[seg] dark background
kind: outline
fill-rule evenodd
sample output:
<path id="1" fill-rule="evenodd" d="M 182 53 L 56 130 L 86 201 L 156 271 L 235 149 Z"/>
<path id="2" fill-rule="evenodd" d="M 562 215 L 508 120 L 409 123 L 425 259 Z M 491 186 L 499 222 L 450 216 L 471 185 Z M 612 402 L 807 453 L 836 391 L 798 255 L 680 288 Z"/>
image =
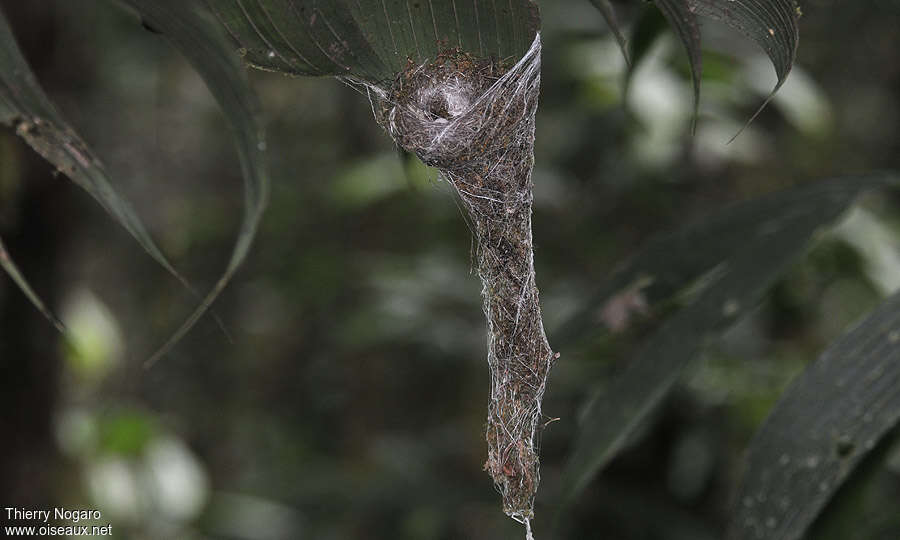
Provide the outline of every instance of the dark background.
<path id="1" fill-rule="evenodd" d="M 98 508 L 120 538 L 519 539 L 522 528 L 504 516 L 483 464 L 486 452 L 482 434 L 489 384 L 479 282 L 471 267 L 471 237 L 449 187 L 421 164 L 404 162 L 373 120 L 367 98 L 331 79 L 295 79 L 255 71 L 251 77 L 264 105 L 273 185 L 271 203 L 250 258 L 215 306 L 234 343 L 207 317 L 163 360 L 147 371 L 140 365 L 192 309 L 192 298 L 89 198 L 6 129 L 0 130 L 0 234 L 26 275 L 79 339 L 70 349 L 6 277 L 0 278 L 0 498 L 4 506 Z M 555 494 L 584 400 L 620 367 L 637 341 L 558 343 L 553 333 L 643 240 L 727 203 L 830 176 L 900 167 L 900 5 L 896 2 L 804 1 L 797 68 L 773 104 L 733 144 L 725 145 L 774 85 L 774 72 L 752 42 L 708 24 L 703 95 L 696 137 L 688 137 L 691 103 L 686 57 L 673 34 L 664 33 L 638 70 L 626 100 L 621 93 L 623 62 L 597 11 L 585 0 L 558 0 L 543 7 L 543 86 L 537 128 L 534 231 L 538 279 L 550 344 L 563 355 L 553 372 L 543 409 L 554 421 L 542 435 L 543 483 L 536 510 L 536 537 L 547 537 Z M 838 228 L 819 237 L 809 255 L 788 272 L 760 306 L 705 350 L 635 443 L 590 486 L 562 526 L 562 537 L 617 539 L 713 539 L 727 523 L 746 445 L 787 383 L 832 340 L 900 284 L 899 209 L 894 193 L 867 198 Z M 50 96 L 98 154 L 170 259 L 200 289 L 210 286 L 227 260 L 242 210 L 241 174 L 225 122 L 199 77 L 162 37 L 144 30 L 134 15 L 110 1 L 0 0 L 32 68 Z M 865 538 L 900 538 L 900 451 L 886 447 L 864 464 L 814 528 L 814 538 L 860 538 L 858 523 L 874 524 Z M 618 4 L 626 25 L 650 6 L 628 2 Z"/>

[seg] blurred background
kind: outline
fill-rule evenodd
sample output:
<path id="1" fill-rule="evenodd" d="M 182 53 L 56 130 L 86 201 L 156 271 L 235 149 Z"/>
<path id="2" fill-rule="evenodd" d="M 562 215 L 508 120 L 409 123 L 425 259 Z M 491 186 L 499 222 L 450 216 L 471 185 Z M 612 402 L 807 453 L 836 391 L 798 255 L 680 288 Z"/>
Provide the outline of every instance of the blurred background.
<path id="1" fill-rule="evenodd" d="M 264 105 L 273 188 L 270 207 L 248 261 L 214 307 L 234 342 L 208 316 L 164 359 L 147 371 L 140 365 L 188 315 L 195 301 L 86 195 L 54 170 L 8 129 L 0 129 L 0 234 L 27 277 L 72 330 L 76 342 L 69 348 L 5 275 L 0 278 L 0 496 L 5 506 L 97 508 L 119 538 L 326 539 L 494 539 L 522 537 L 521 526 L 504 516 L 483 464 L 486 452 L 482 434 L 489 387 L 479 281 L 472 271 L 472 238 L 450 189 L 429 168 L 403 159 L 375 123 L 366 97 L 332 79 L 296 79 L 254 71 L 251 79 Z M 774 69 L 751 41 L 707 23 L 704 83 L 696 136 L 690 137 L 691 92 L 686 57 L 674 33 L 662 32 L 634 74 L 628 94 L 623 94 L 624 62 L 599 13 L 585 0 L 542 1 L 544 50 L 541 108 L 537 120 L 534 226 L 536 268 L 550 344 L 563 355 L 552 373 L 543 411 L 555 419 L 542 435 L 542 488 L 537 502 L 536 537 L 547 537 L 558 483 L 585 399 L 614 376 L 642 335 L 559 343 L 553 333 L 642 241 L 730 202 L 835 175 L 900 167 L 900 2 L 804 0 L 798 61 L 787 83 L 761 116 L 733 144 L 726 144 L 774 86 Z M 643 539 L 715 539 L 727 525 L 744 449 L 787 383 L 829 343 L 900 284 L 900 201 L 895 193 L 868 197 L 784 276 L 761 305 L 708 347 L 631 446 L 588 488 L 559 531 L 562 538 Z M 210 287 L 227 260 L 243 209 L 241 177 L 227 126 L 200 78 L 162 37 L 144 29 L 134 14 L 107 0 L 0 1 L 45 91 L 102 159 L 170 259 L 200 290 Z M 839 494 L 810 535 L 816 539 L 900 538 L 900 452 L 886 444 Z M 625 26 L 649 16 L 644 2 L 618 2 Z"/>

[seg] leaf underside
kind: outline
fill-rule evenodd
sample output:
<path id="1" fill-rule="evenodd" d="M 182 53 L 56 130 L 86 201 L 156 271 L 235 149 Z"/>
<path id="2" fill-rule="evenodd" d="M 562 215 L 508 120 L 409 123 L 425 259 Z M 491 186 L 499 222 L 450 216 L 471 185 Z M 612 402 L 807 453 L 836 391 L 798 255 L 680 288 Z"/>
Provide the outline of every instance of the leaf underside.
<path id="1" fill-rule="evenodd" d="M 329 2 L 311 0 L 207 0 L 208 4 L 239 46 L 246 61 L 253 67 L 295 75 L 338 76 L 376 83 L 392 80 L 410 62 L 421 63 L 444 50 L 457 47 L 483 58 L 492 57 L 501 61 L 516 61 L 528 50 L 539 27 L 539 16 L 536 4 L 531 0 L 339 0 Z"/>
<path id="2" fill-rule="evenodd" d="M 799 11 L 794 0 L 654 0 L 655 4 L 672 26 L 686 48 L 690 65 L 694 92 L 694 102 L 695 114 L 698 107 L 702 74 L 701 33 L 698 16 L 704 16 L 723 23 L 757 43 L 766 53 L 775 68 L 778 80 L 770 95 L 749 120 L 747 125 L 755 118 L 786 80 L 794 62 L 799 41 L 799 31 L 797 21 Z M 612 7 L 603 0 L 591 0 L 610 22 L 610 16 L 606 13 Z M 616 31 L 615 23 L 611 22 L 611 27 Z"/>
<path id="3" fill-rule="evenodd" d="M 834 179 L 783 191 L 718 212 L 709 218 L 653 241 L 611 280 L 611 284 L 596 295 L 594 305 L 601 304 L 639 277 L 652 284 L 645 291 L 651 306 L 670 298 L 703 276 L 692 300 L 646 340 L 645 344 L 619 377 L 588 406 L 582 428 L 564 473 L 564 510 L 603 467 L 621 451 L 643 419 L 658 405 L 677 380 L 685 365 L 697 355 L 705 340 L 728 327 L 757 302 L 788 265 L 800 256 L 816 230 L 833 222 L 867 189 L 900 184 L 898 177 L 888 174 Z M 573 323 L 563 328 L 564 335 L 574 339 L 586 329 L 583 323 Z M 590 319 L 590 312 L 583 311 L 574 318 Z"/>
<path id="4" fill-rule="evenodd" d="M 744 125 L 741 131 L 753 121 L 765 107 L 786 80 L 795 60 L 799 41 L 799 30 L 797 20 L 800 11 L 794 0 L 686 0 L 690 8 L 699 14 L 724 23 L 755 42 L 766 52 L 776 71 L 777 83 L 769 95 Z"/>
<path id="5" fill-rule="evenodd" d="M 860 462 L 900 420 L 900 293 L 896 293 L 850 331 L 830 345 L 826 351 L 793 382 L 773 410 L 751 444 L 742 484 L 728 539 L 795 540 L 801 538 L 823 508 Z"/>
<path id="6" fill-rule="evenodd" d="M 766 53 L 773 64 L 778 78 L 778 83 L 775 90 L 781 86 L 789 73 L 794 62 L 799 41 L 798 16 L 798 8 L 793 0 L 686 0 L 689 8 L 695 10 L 697 14 L 722 22 L 757 43 Z"/>
<path id="7" fill-rule="evenodd" d="M 154 242 L 131 206 L 113 187 L 108 174 L 98 158 L 61 115 L 40 87 L 22 54 L 2 10 L 0 10 L 0 124 L 12 127 L 32 148 L 80 187 L 89 193 L 110 215 L 130 233 L 151 257 L 189 288 L 187 282 L 172 266 Z M 60 324 L 18 271 L 5 249 L 0 254 L 0 263 L 33 304 L 59 328 Z"/>
<path id="8" fill-rule="evenodd" d="M 231 256 L 223 274 L 197 308 L 165 344 L 145 364 L 150 365 L 179 341 L 202 316 L 225 287 L 247 255 L 258 227 L 268 198 L 269 178 L 265 163 L 265 134 L 258 120 L 259 106 L 256 96 L 250 88 L 245 70 L 233 53 L 233 49 L 219 26 L 199 1 L 171 0 L 121 0 L 139 12 L 144 21 L 164 35 L 178 51 L 183 54 L 202 78 L 222 109 L 234 135 L 244 181 L 245 212 Z"/>

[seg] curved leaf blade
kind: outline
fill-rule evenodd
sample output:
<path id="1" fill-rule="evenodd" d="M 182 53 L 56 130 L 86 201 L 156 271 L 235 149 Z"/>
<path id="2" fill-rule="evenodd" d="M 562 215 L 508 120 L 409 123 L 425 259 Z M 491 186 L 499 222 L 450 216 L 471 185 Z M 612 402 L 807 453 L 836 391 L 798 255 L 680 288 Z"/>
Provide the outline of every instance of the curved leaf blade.
<path id="1" fill-rule="evenodd" d="M 776 70 L 777 82 L 773 90 L 735 136 L 731 140 L 735 138 L 761 113 L 784 83 L 793 66 L 799 44 L 799 30 L 797 21 L 800 11 L 794 0 L 688 0 L 697 13 L 724 23 L 757 43 L 766 53 Z"/>
<path id="2" fill-rule="evenodd" d="M 702 69 L 701 32 L 697 15 L 704 16 L 723 23 L 754 41 L 765 51 L 775 68 L 778 80 L 772 92 L 745 124 L 744 128 L 756 118 L 784 83 L 793 65 L 799 43 L 799 30 L 797 22 L 799 9 L 793 0 L 653 0 L 674 29 L 685 47 L 689 58 L 694 96 L 694 113 L 692 122 L 696 122 L 699 103 Z"/>
<path id="3" fill-rule="evenodd" d="M 209 308 L 231 279 L 247 255 L 257 231 L 268 198 L 269 180 L 265 162 L 265 135 L 258 119 L 259 106 L 255 95 L 249 85 L 246 73 L 233 53 L 232 48 L 219 26 L 199 2 L 180 0 L 122 0 L 140 13 L 144 20 L 160 31 L 189 61 L 204 80 L 207 86 L 218 102 L 229 123 L 236 141 L 244 183 L 245 211 L 238 235 L 229 261 L 222 275 L 196 309 L 173 335 L 144 365 L 149 366 L 170 350 L 193 326 Z"/>
<path id="4" fill-rule="evenodd" d="M 21 52 L 3 12 L 0 9 L 0 123 L 12 127 L 32 148 L 80 187 L 89 193 L 141 246 L 155 260 L 190 290 L 190 285 L 174 268 L 156 245 L 132 207 L 113 187 L 108 174 L 99 159 L 66 121 L 40 87 Z M 32 302 L 59 328 L 58 320 L 49 315 L 47 308 L 14 267 L 7 255 L 8 265 L 2 265 Z"/>
<path id="5" fill-rule="evenodd" d="M 694 10 L 690 6 L 690 0 L 653 0 L 665 17 L 673 27 L 684 45 L 688 55 L 692 79 L 694 113 L 692 117 L 692 130 L 694 129 L 699 106 L 702 71 L 702 55 L 700 26 Z"/>
<path id="6" fill-rule="evenodd" d="M 627 65 L 631 68 L 632 63 L 629 43 L 618 21 L 614 8 L 609 0 L 590 0 L 593 5 L 601 12 L 619 46 Z"/>
<path id="7" fill-rule="evenodd" d="M 717 213 L 707 222 L 700 222 L 654 242 L 613 280 L 617 283 L 628 283 L 635 275 L 664 276 L 663 290 L 673 293 L 705 273 L 694 300 L 669 320 L 650 338 L 621 375 L 606 391 L 591 402 L 584 416 L 585 421 L 563 475 L 564 509 L 598 472 L 622 450 L 637 427 L 671 389 L 687 363 L 694 358 L 706 340 L 729 326 L 748 308 L 753 306 L 788 265 L 800 255 L 815 231 L 836 219 L 867 189 L 900 184 L 900 177 L 885 175 L 841 178 L 783 191 Z M 670 261 L 675 269 L 670 275 L 665 271 Z M 734 214 L 734 223 L 729 223 L 728 214 Z"/>
<path id="8" fill-rule="evenodd" d="M 836 341 L 794 381 L 779 401 L 752 442 L 737 507 L 728 538 L 732 539 L 795 540 L 801 538 L 823 508 L 860 462 L 900 420 L 900 293 L 895 293 L 857 326 Z"/>
<path id="9" fill-rule="evenodd" d="M 239 46 L 246 61 L 253 67 L 296 75 L 340 76 L 378 83 L 392 80 L 410 61 L 420 63 L 446 49 L 456 47 L 483 57 L 493 56 L 499 60 L 517 59 L 527 51 L 539 26 L 538 6 L 531 0 L 508 0 L 501 2 L 470 0 L 337 0 L 329 2 L 310 0 L 207 0 L 210 7 Z"/>
<path id="10" fill-rule="evenodd" d="M 793 0 L 688 0 L 691 9 L 698 14 L 724 23 L 755 42 L 766 52 L 776 71 L 778 82 L 773 93 L 784 83 L 793 65 L 799 43 L 798 8 Z"/>
<path id="11" fill-rule="evenodd" d="M 33 289 L 15 264 L 5 246 L 5 245 L 0 237 L 0 265 L 29 300 L 56 328 L 61 334 L 66 334 L 66 328 L 62 323 L 52 312 Z"/>
<path id="12" fill-rule="evenodd" d="M 634 70 L 646 56 L 657 39 L 668 26 L 667 20 L 659 9 L 652 5 L 647 5 L 642 11 L 635 22 L 629 43 L 629 47 L 632 63 L 627 75 L 630 79 Z"/>

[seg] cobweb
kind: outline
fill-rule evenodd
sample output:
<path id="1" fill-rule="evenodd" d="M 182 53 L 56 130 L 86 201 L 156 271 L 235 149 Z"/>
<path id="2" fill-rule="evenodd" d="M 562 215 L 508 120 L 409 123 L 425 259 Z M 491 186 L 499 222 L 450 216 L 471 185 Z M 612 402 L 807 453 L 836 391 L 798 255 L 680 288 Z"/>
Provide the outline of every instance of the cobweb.
<path id="1" fill-rule="evenodd" d="M 535 278 L 531 225 L 535 119 L 540 86 L 541 44 L 539 33 L 527 53 L 513 66 L 506 68 L 496 61 L 480 59 L 454 48 L 443 52 L 429 63 L 407 66 L 389 88 L 367 86 L 376 117 L 400 147 L 416 154 L 425 164 L 436 167 L 457 192 L 471 220 L 476 238 L 475 264 L 482 283 L 483 308 L 488 324 L 488 362 L 491 374 L 491 394 L 486 425 L 487 459 L 484 466 L 503 498 L 504 513 L 524 524 L 530 539 L 534 500 L 540 479 L 536 436 L 542 418 L 541 405 L 549 371 L 558 355 L 551 351 L 544 331 Z"/>

